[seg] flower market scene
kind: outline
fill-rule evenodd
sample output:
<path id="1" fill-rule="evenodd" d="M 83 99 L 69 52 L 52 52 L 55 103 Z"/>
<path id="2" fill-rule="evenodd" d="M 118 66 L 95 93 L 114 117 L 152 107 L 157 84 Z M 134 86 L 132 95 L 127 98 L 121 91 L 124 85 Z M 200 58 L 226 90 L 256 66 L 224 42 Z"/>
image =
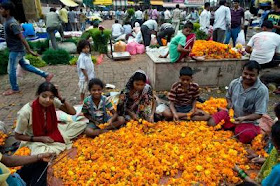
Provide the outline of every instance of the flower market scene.
<path id="1" fill-rule="evenodd" d="M 128 186 L 149 185 L 188 186 L 280 186 L 280 180 L 280 0 L 0 0 L 0 186 L 86 186 L 105 185 Z"/>

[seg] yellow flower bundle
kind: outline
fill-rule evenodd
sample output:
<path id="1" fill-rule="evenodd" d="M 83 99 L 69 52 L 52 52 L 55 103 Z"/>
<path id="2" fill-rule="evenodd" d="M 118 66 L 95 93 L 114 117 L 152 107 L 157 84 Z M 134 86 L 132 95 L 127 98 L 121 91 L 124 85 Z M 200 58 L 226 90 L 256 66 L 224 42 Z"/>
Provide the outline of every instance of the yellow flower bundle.
<path id="1" fill-rule="evenodd" d="M 105 133 L 93 139 L 92 138 L 82 137 L 75 141 L 73 146 L 78 151 L 74 158 L 68 157 L 63 154 L 58 157 L 58 161 L 53 167 L 55 177 L 61 179 L 64 185 L 75 186 L 82 185 L 98 185 L 102 184 L 107 185 L 111 184 L 116 185 L 156 185 L 160 184 L 183 185 L 199 184 L 208 185 L 218 185 L 225 181 L 228 183 L 236 183 L 240 180 L 237 175 L 232 169 L 235 164 L 245 165 L 247 160 L 246 155 L 246 151 L 241 143 L 231 138 L 234 134 L 229 131 L 217 131 L 212 127 L 207 126 L 207 122 L 187 122 L 183 121 L 177 122 L 171 122 L 163 121 L 156 123 L 150 123 L 146 121 L 129 121 L 126 126 L 116 131 Z M 163 183 L 164 178 L 168 178 L 167 182 Z"/>
<path id="2" fill-rule="evenodd" d="M 0 146 L 3 146 L 4 145 L 6 140 L 8 136 L 7 134 L 6 134 L 2 131 L 0 131 Z"/>
<path id="3" fill-rule="evenodd" d="M 216 59 L 235 58 L 241 58 L 241 54 L 233 50 L 232 49 L 230 45 L 224 44 L 217 42 L 213 41 L 197 40 L 197 42 L 196 40 L 192 49 L 191 55 L 194 56 L 205 56 L 206 59 Z"/>
<path id="4" fill-rule="evenodd" d="M 266 158 L 267 157 L 270 155 L 264 150 L 265 146 L 266 145 L 264 139 L 264 135 L 262 134 L 260 134 L 256 136 L 252 142 L 252 149 L 259 155 Z"/>
<path id="5" fill-rule="evenodd" d="M 22 147 L 18 149 L 13 155 L 14 156 L 27 156 L 31 155 L 31 150 L 27 147 Z M 17 166 L 19 167 L 15 167 L 9 168 L 11 173 L 12 174 L 16 172 L 17 170 L 21 169 L 21 166 Z"/>
<path id="6" fill-rule="evenodd" d="M 206 112 L 207 113 L 211 114 L 211 115 L 217 112 L 218 112 L 219 107 L 220 108 L 226 108 L 227 106 L 227 102 L 225 98 L 216 98 L 210 97 L 210 99 L 205 101 L 206 102 L 202 103 L 197 102 L 196 105 L 197 108 L 202 110 Z"/>

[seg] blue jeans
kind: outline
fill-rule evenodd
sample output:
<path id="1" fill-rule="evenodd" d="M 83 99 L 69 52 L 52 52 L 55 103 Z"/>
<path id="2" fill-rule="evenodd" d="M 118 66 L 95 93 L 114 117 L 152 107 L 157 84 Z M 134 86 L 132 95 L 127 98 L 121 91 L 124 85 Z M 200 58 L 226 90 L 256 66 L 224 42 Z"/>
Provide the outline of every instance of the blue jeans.
<path id="1" fill-rule="evenodd" d="M 229 44 L 231 37 L 233 41 L 233 47 L 235 47 L 237 38 L 239 33 L 241 30 L 240 26 L 236 28 L 230 28 L 232 29 L 228 30 L 227 29 L 226 36 L 225 44 Z"/>
<path id="2" fill-rule="evenodd" d="M 20 64 L 20 65 L 23 69 L 27 71 L 32 72 L 45 78 L 49 75 L 45 72 L 29 64 L 24 60 L 25 52 L 10 52 L 9 55 L 8 71 L 9 75 L 10 83 L 13 91 L 19 91 L 19 88 L 17 82 L 17 78 L 16 73 L 17 65 Z"/>
<path id="3" fill-rule="evenodd" d="M 86 22 L 82 22 L 84 23 L 81 23 L 81 31 L 85 31 L 86 27 Z"/>

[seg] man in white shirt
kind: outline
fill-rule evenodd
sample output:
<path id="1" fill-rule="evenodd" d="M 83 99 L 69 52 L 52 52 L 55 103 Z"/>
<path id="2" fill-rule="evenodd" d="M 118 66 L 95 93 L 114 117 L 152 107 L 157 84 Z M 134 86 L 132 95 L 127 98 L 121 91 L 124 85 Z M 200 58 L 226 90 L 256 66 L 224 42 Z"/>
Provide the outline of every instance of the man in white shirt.
<path id="1" fill-rule="evenodd" d="M 149 20 L 144 22 L 142 26 L 141 27 L 141 31 L 144 43 L 145 46 L 149 46 L 151 41 L 151 35 L 153 32 L 156 36 L 156 34 L 158 30 L 158 25 L 156 21 L 152 19 Z"/>
<path id="2" fill-rule="evenodd" d="M 213 40 L 222 43 L 224 43 L 225 33 L 228 28 L 230 28 L 231 20 L 231 13 L 229 8 L 225 6 L 225 3 L 227 3 L 223 0 L 221 0 L 219 4 L 220 4 L 220 7 L 216 10 L 215 15 L 215 19 L 213 27 L 214 30 L 213 35 Z"/>
<path id="3" fill-rule="evenodd" d="M 172 20 L 172 24 L 175 29 L 175 35 L 176 35 L 179 29 L 180 24 L 180 20 L 181 10 L 178 8 L 180 7 L 179 4 L 176 4 L 176 8 L 173 12 Z"/>
<path id="4" fill-rule="evenodd" d="M 136 21 L 134 22 L 138 22 L 141 26 L 142 25 L 143 19 L 143 13 L 140 9 L 139 7 L 138 9 L 135 13 L 135 15 Z"/>
<path id="5" fill-rule="evenodd" d="M 118 20 L 115 20 L 115 24 L 112 25 L 112 36 L 114 39 L 122 35 L 124 31 L 124 30 L 121 24 L 120 25 Z"/>
<path id="6" fill-rule="evenodd" d="M 248 28 L 249 24 L 250 26 L 251 20 L 253 17 L 253 16 L 249 10 L 249 8 L 246 8 L 246 10 L 244 14 L 244 19 L 245 19 L 244 23 L 244 27 L 245 39 L 246 41 L 247 32 Z"/>
<path id="7" fill-rule="evenodd" d="M 208 32 L 210 25 L 210 19 L 211 15 L 210 10 L 210 3 L 208 2 L 206 2 L 204 6 L 204 9 L 201 14 L 200 17 L 199 24 L 200 22 L 200 30 L 201 30 L 207 34 L 208 34 Z"/>
<path id="8" fill-rule="evenodd" d="M 250 60 L 254 60 L 258 62 L 264 70 L 265 67 L 266 68 L 272 68 L 278 66 L 279 66 L 280 60 L 280 35 L 276 34 L 277 33 L 272 32 L 273 27 L 273 23 L 270 21 L 265 21 L 262 25 L 262 32 L 256 34 L 251 38 L 246 47 L 246 52 L 251 53 Z"/>
<path id="9" fill-rule="evenodd" d="M 170 12 L 168 8 L 166 8 L 166 10 L 164 12 L 164 19 L 165 23 L 170 22 L 170 20 L 172 17 Z"/>

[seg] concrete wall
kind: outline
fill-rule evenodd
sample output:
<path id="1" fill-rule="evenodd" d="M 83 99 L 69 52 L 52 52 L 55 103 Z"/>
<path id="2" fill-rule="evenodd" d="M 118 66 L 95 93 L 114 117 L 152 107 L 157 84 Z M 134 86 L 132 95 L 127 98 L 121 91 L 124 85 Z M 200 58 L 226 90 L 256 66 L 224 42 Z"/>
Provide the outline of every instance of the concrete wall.
<path id="1" fill-rule="evenodd" d="M 218 86 L 227 86 L 234 79 L 241 75 L 242 67 L 248 60 L 228 59 L 224 60 L 209 60 L 201 62 L 197 62 L 192 60 L 190 61 L 179 63 L 154 62 L 150 61 L 148 64 L 148 68 L 147 72 L 154 90 L 161 91 L 169 90 L 173 84 L 179 80 L 179 73 L 180 69 L 184 66 L 188 66 L 192 68 L 196 72 L 193 77 L 194 82 L 198 83 L 202 88 L 207 86 L 211 87 Z"/>

